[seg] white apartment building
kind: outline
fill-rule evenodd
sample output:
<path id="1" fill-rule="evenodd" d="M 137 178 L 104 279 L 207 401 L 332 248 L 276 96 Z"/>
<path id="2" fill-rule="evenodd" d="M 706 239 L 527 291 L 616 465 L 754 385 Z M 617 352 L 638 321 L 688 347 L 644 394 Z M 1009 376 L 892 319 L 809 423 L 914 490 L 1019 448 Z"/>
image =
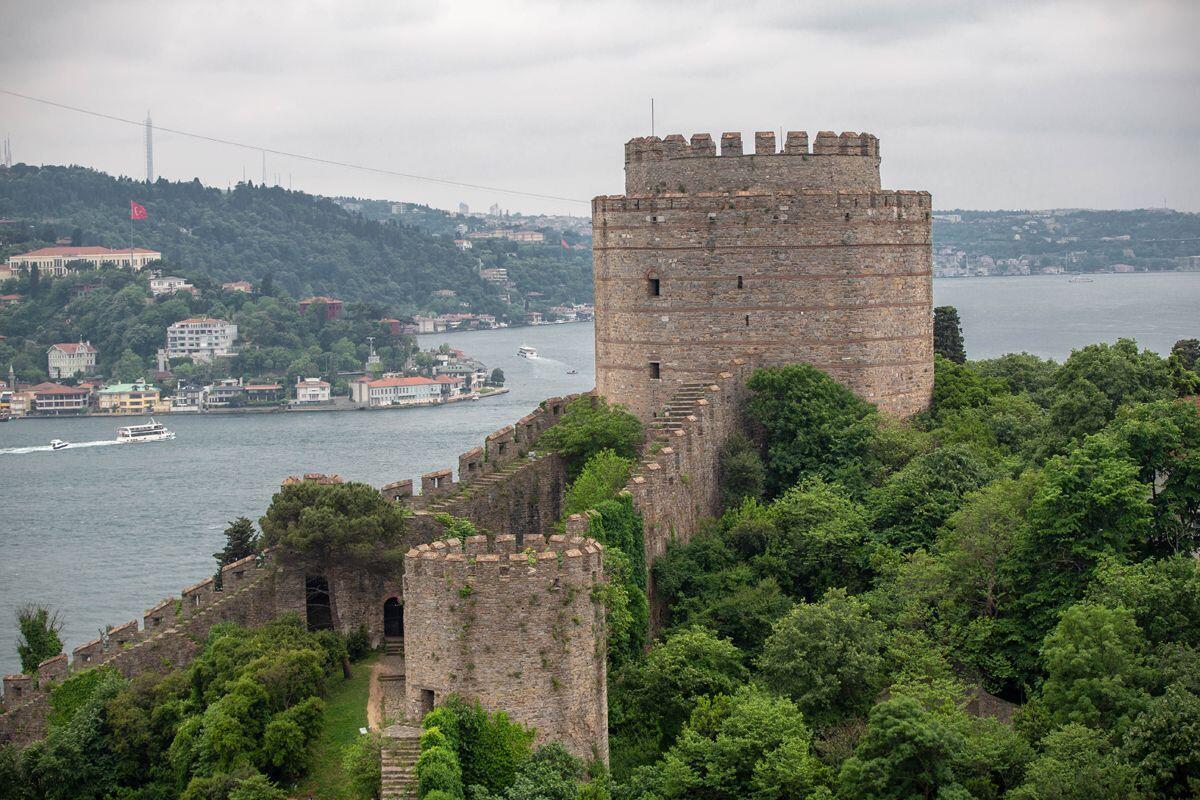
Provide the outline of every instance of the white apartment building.
<path id="1" fill-rule="evenodd" d="M 230 322 L 213 318 L 189 318 L 174 323 L 167 328 L 166 353 L 167 358 L 191 357 L 195 362 L 208 362 L 217 357 L 234 355 L 233 345 L 237 337 L 237 326 Z"/>
<path id="2" fill-rule="evenodd" d="M 88 342 L 82 341 L 75 343 L 61 343 L 52 345 L 48 350 L 48 370 L 51 380 L 57 380 L 78 375 L 91 375 L 95 373 L 98 350 Z"/>
<path id="3" fill-rule="evenodd" d="M 327 403 L 330 399 L 330 384 L 318 378 L 309 378 L 299 377 L 295 386 L 296 404 Z"/>
<path id="4" fill-rule="evenodd" d="M 54 246 L 8 257 L 6 264 L 12 272 L 27 271 L 36 265 L 40 275 L 61 277 L 68 272 L 67 265 L 76 262 L 85 262 L 96 268 L 107 265 L 139 271 L 147 265 L 162 260 L 161 252 L 140 248 L 117 250 L 96 246 L 73 247 L 69 246 Z"/>
<path id="5" fill-rule="evenodd" d="M 196 288 L 185 279 L 177 276 L 165 276 L 150 279 L 149 285 L 152 295 L 156 297 L 166 295 L 173 294 L 178 291 L 188 291 L 193 294 L 197 294 Z"/>
<path id="6" fill-rule="evenodd" d="M 435 404 L 441 402 L 442 388 L 438 382 L 422 377 L 386 377 L 374 380 L 363 377 L 350 382 L 351 399 L 356 403 L 370 407 Z"/>

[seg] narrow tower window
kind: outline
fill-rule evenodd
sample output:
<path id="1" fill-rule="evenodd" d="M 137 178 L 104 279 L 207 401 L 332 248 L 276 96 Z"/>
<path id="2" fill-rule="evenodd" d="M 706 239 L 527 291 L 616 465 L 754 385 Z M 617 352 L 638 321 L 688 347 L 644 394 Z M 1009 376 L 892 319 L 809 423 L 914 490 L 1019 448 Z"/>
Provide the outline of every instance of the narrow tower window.
<path id="1" fill-rule="evenodd" d="M 648 290 L 649 296 L 655 297 L 660 296 L 661 292 L 660 282 L 660 278 L 648 278 Z"/>
<path id="2" fill-rule="evenodd" d="M 737 287 L 739 290 L 744 288 L 743 276 L 739 275 L 737 278 Z"/>
<path id="3" fill-rule="evenodd" d="M 653 379 L 660 379 L 661 376 L 660 371 L 660 362 L 649 362 L 650 372 L 650 377 Z"/>
<path id="4" fill-rule="evenodd" d="M 746 314 L 744 318 L 745 326 L 745 327 L 749 327 L 750 323 L 750 315 Z"/>

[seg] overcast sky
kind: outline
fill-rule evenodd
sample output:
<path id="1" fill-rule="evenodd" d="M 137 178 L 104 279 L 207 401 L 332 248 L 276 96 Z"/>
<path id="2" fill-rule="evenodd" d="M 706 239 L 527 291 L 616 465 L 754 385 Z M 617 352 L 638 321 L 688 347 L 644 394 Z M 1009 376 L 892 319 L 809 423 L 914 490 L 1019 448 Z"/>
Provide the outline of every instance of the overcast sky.
<path id="1" fill-rule="evenodd" d="M 8 0 L 0 20 L 0 88 L 137 120 L 150 111 L 156 124 L 267 147 L 398 171 L 579 199 L 622 191 L 622 144 L 650 132 L 649 97 L 656 98 L 658 135 L 772 129 L 869 131 L 881 139 L 884 187 L 930 190 L 937 208 L 1169 207 L 1200 211 L 1200 3 L 1194 0 L 1039 2 L 929 0 L 805 2 L 480 2 L 177 2 Z M 80 163 L 118 174 L 145 175 L 141 129 L 0 95 L 0 135 L 9 134 L 16 162 Z M 306 191 L 416 201 L 451 209 L 463 200 L 479 211 L 495 201 L 513 210 L 588 214 L 588 204 L 510 196 L 267 156 L 267 173 Z M 155 136 L 156 173 L 218 186 L 262 175 L 260 153 L 159 132 Z"/>

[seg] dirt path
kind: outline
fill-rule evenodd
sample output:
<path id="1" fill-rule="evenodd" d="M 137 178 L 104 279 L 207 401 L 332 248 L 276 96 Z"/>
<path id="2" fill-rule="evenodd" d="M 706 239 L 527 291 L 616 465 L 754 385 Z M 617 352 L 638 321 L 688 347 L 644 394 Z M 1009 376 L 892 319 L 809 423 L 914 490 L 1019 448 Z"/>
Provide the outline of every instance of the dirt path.
<path id="1" fill-rule="evenodd" d="M 397 684 L 393 677 L 388 687 L 383 686 L 388 677 L 404 675 L 404 658 L 399 655 L 383 655 L 371 668 L 367 706 L 367 724 L 370 729 L 379 730 L 384 722 L 387 692 L 403 691 L 402 681 Z"/>

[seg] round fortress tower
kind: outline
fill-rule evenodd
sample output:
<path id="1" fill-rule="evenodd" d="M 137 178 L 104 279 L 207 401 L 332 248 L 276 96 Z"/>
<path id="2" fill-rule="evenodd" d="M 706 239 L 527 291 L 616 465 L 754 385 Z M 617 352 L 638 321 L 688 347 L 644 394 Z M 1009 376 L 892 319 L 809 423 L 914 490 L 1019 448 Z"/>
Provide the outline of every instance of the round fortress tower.
<path id="1" fill-rule="evenodd" d="M 416 721 L 449 694 L 478 699 L 487 710 L 505 710 L 513 719 L 537 729 L 537 742 L 557 741 L 583 759 L 608 759 L 606 673 L 606 629 L 603 603 L 595 589 L 603 583 L 602 547 L 592 539 L 575 536 L 527 537 L 519 548 L 513 535 L 438 541 L 409 550 L 405 557 L 404 607 L 407 718 Z"/>
<path id="2" fill-rule="evenodd" d="M 780 151 L 773 133 L 756 133 L 754 154 L 743 153 L 740 133 L 723 133 L 719 151 L 710 135 L 634 138 L 625 147 L 626 195 L 595 197 L 593 209 L 597 389 L 608 400 L 624 403 L 642 419 L 651 419 L 676 389 L 725 370 L 733 359 L 749 354 L 760 365 L 811 363 L 889 413 L 907 417 L 928 407 L 933 382 L 931 204 L 928 192 L 880 190 L 878 140 L 870 134 L 820 132 L 810 147 L 806 132 L 790 132 Z"/>

